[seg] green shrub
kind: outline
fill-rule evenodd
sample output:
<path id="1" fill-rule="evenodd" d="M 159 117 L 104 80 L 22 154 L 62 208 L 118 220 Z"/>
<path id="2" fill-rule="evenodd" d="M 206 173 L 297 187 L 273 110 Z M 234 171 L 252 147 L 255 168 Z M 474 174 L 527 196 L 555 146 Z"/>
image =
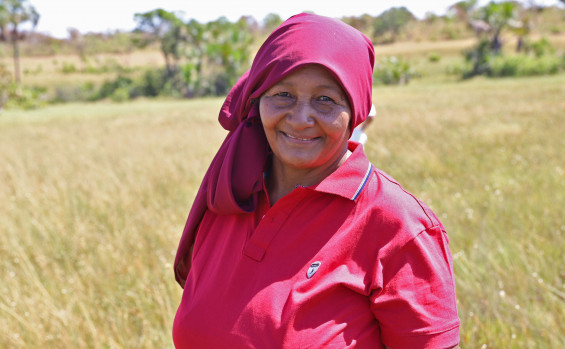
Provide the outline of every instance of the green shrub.
<path id="1" fill-rule="evenodd" d="M 145 72 L 141 78 L 138 83 L 137 89 L 139 95 L 154 97 L 158 96 L 162 91 L 164 87 L 165 83 L 165 73 L 163 69 L 150 69 Z"/>
<path id="2" fill-rule="evenodd" d="M 0 110 L 4 108 L 13 108 L 34 109 L 40 107 L 46 103 L 46 89 L 39 87 L 27 87 L 19 85 L 13 82 L 11 73 L 4 64 L 0 64 Z"/>
<path id="3" fill-rule="evenodd" d="M 556 74 L 565 69 L 565 59 L 554 54 L 555 50 L 547 39 L 543 38 L 534 42 L 526 42 L 524 49 L 525 53 L 512 55 L 504 55 L 494 53 L 487 40 L 483 40 L 474 48 L 465 52 L 466 59 L 468 66 L 463 72 L 463 77 L 467 78 L 478 75 L 486 75 L 492 77 L 517 77 Z"/>
<path id="4" fill-rule="evenodd" d="M 432 52 L 428 57 L 429 62 L 435 63 L 440 61 L 441 60 L 441 56 L 440 54 L 436 52 Z"/>
<path id="5" fill-rule="evenodd" d="M 77 70 L 76 66 L 72 63 L 63 62 L 61 67 L 60 70 L 62 73 L 67 74 L 76 73 L 77 71 Z"/>
<path id="6" fill-rule="evenodd" d="M 116 79 L 109 81 L 104 82 L 100 88 L 98 92 L 93 98 L 95 100 L 107 98 L 112 96 L 116 90 L 121 89 L 127 89 L 129 94 L 129 90 L 134 88 L 134 81 L 129 77 L 123 75 L 119 75 Z M 122 91 L 118 93 L 123 93 Z"/>
<path id="7" fill-rule="evenodd" d="M 546 38 L 542 38 L 542 39 L 532 42 L 527 42 L 525 46 L 525 49 L 526 53 L 532 53 L 537 57 L 542 57 L 542 56 L 555 53 L 555 50 L 551 44 Z"/>
<path id="8" fill-rule="evenodd" d="M 562 30 L 559 26 L 553 26 L 550 28 L 550 32 L 552 35 L 556 35 L 561 34 Z"/>
<path id="9" fill-rule="evenodd" d="M 121 86 L 119 87 L 113 91 L 110 97 L 112 101 L 117 102 L 124 102 L 130 99 L 130 89 L 126 86 Z"/>
<path id="10" fill-rule="evenodd" d="M 46 89 L 41 87 L 27 87 L 19 85 L 14 83 L 10 84 L 5 105 L 5 107 L 10 109 L 14 108 L 29 109 L 35 109 L 45 105 L 47 101 L 46 94 Z"/>
<path id="11" fill-rule="evenodd" d="M 463 64 L 451 64 L 446 67 L 445 71 L 447 75 L 462 75 L 465 70 L 463 66 Z"/>
<path id="12" fill-rule="evenodd" d="M 174 76 L 166 80 L 164 84 L 162 89 L 159 94 L 161 96 L 165 96 L 177 98 L 181 98 L 185 96 L 186 85 L 180 75 L 176 74 Z"/>
<path id="13" fill-rule="evenodd" d="M 465 69 L 464 69 L 462 74 L 463 78 L 470 78 L 474 76 L 481 75 L 490 75 L 490 65 L 489 63 L 491 59 L 495 55 L 492 50 L 490 43 L 488 39 L 481 39 L 477 46 L 468 50 L 464 51 L 465 60 L 469 66 Z"/>
<path id="14" fill-rule="evenodd" d="M 86 83 L 73 85 L 60 85 L 55 87 L 54 95 L 51 100 L 51 102 L 56 103 L 79 102 L 91 101 L 95 99 L 98 92 L 95 85 L 91 81 Z"/>
<path id="15" fill-rule="evenodd" d="M 165 69 L 151 69 L 146 71 L 143 75 L 136 79 L 130 77 L 122 74 L 118 75 L 114 80 L 107 81 L 103 83 L 99 90 L 92 99 L 96 100 L 108 98 L 118 102 L 141 96 L 154 97 L 160 96 L 181 97 L 185 96 L 186 86 L 183 75 L 180 71 L 169 72 Z"/>
<path id="16" fill-rule="evenodd" d="M 25 68 L 23 72 L 24 72 L 24 75 L 38 75 L 42 73 L 43 72 L 43 68 L 42 65 L 39 65 L 34 69 Z"/>
<path id="17" fill-rule="evenodd" d="M 491 59 L 489 63 L 490 67 L 490 75 L 494 77 L 528 76 L 545 75 L 549 75 L 556 74 L 564 68 L 563 60 L 560 57 L 551 55 L 546 55 L 539 57 L 535 57 L 523 55 L 515 55 L 506 57 L 501 56 Z"/>
<path id="18" fill-rule="evenodd" d="M 400 85 L 409 83 L 410 80 L 418 75 L 410 66 L 408 62 L 401 60 L 394 56 L 390 56 L 382 59 L 376 63 L 374 71 L 374 80 L 375 84 L 394 85 Z"/>

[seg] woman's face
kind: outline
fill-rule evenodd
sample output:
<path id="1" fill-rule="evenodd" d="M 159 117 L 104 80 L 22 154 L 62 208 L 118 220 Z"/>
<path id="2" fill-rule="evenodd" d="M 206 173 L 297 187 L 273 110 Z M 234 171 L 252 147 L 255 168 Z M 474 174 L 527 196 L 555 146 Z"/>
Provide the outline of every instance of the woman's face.
<path id="1" fill-rule="evenodd" d="M 347 96 L 339 84 L 325 68 L 315 65 L 309 65 L 290 74 L 273 86 L 261 96 L 259 110 L 267 139 L 275 157 L 274 161 L 278 161 L 285 167 L 289 169 L 322 169 L 337 165 L 347 150 L 347 144 L 350 133 L 351 110 Z"/>

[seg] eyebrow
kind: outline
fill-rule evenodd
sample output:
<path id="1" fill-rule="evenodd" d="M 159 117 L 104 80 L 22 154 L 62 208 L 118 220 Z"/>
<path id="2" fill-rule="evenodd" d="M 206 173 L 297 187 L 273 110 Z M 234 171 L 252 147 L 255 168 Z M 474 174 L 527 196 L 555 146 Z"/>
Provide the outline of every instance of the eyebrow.
<path id="1" fill-rule="evenodd" d="M 321 85 L 317 85 L 316 88 L 321 89 L 327 89 L 335 91 L 341 95 L 341 94 L 345 95 L 346 94 L 344 90 L 339 85 L 335 85 L 323 84 Z M 295 84 L 288 82 L 284 81 L 280 81 L 271 87 L 280 86 L 286 86 L 291 87 Z"/>

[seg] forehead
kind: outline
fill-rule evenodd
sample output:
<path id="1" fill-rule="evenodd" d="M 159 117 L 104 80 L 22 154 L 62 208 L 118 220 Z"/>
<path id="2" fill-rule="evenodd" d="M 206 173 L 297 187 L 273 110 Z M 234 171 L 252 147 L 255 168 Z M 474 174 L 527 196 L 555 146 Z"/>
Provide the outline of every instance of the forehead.
<path id="1" fill-rule="evenodd" d="M 330 71 L 323 67 L 318 65 L 307 65 L 287 75 L 275 84 L 274 86 L 279 85 L 289 85 L 310 86 L 334 88 L 343 91 L 341 86 L 331 73 Z"/>

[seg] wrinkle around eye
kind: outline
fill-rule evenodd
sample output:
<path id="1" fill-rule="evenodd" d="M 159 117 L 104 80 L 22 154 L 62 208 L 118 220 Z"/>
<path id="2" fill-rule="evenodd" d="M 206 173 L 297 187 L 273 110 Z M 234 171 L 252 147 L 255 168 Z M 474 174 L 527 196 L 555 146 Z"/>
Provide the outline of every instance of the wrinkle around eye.
<path id="1" fill-rule="evenodd" d="M 339 99 L 335 99 L 331 97 L 325 96 L 324 96 L 315 100 L 317 104 L 324 107 L 325 108 L 332 108 L 347 107 L 347 104 L 343 101 Z"/>
<path id="2" fill-rule="evenodd" d="M 274 105 L 279 106 L 287 106 L 293 103 L 294 99 L 293 97 L 289 95 L 287 96 L 275 94 L 269 98 Z"/>

